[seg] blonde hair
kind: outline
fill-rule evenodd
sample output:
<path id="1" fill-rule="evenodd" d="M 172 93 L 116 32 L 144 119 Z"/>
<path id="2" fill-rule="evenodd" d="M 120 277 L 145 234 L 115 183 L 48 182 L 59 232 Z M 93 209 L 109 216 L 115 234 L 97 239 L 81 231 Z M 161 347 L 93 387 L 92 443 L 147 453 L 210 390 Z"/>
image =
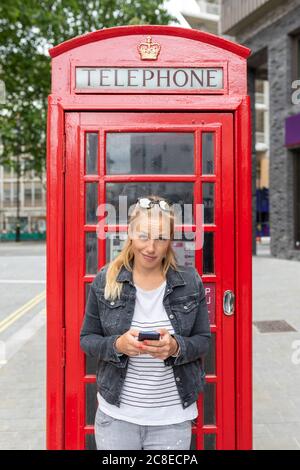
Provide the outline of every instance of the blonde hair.
<path id="1" fill-rule="evenodd" d="M 113 260 L 106 264 L 107 268 L 106 281 L 104 292 L 104 298 L 113 300 L 120 298 L 123 284 L 122 282 L 117 282 L 116 279 L 123 265 L 125 266 L 128 271 L 133 272 L 132 263 L 134 256 L 132 249 L 132 239 L 128 236 L 121 251 Z M 165 277 L 170 266 L 179 271 L 176 255 L 170 242 L 165 256 L 162 261 L 162 272 Z M 145 211 L 150 211 L 153 209 L 141 209 L 139 206 L 135 206 L 129 217 L 128 227 L 132 226 Z M 175 216 L 172 207 L 170 211 L 160 211 L 169 219 L 170 235 L 170 240 L 173 240 L 174 236 Z M 156 200 L 163 200 L 167 202 L 167 200 L 156 195 L 151 195 L 149 196 L 144 196 Z"/>

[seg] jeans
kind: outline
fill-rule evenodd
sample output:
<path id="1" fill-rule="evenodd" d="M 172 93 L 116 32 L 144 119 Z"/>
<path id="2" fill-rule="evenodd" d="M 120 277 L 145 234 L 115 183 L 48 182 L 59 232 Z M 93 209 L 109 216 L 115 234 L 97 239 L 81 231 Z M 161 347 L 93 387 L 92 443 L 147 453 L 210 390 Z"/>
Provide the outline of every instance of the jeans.
<path id="1" fill-rule="evenodd" d="M 180 423 L 165 425 L 141 425 L 117 419 L 106 414 L 98 406 L 95 418 L 95 437 L 97 450 L 166 450 L 171 449 L 186 450 L 190 450 L 191 440 L 192 420 L 188 420 Z"/>

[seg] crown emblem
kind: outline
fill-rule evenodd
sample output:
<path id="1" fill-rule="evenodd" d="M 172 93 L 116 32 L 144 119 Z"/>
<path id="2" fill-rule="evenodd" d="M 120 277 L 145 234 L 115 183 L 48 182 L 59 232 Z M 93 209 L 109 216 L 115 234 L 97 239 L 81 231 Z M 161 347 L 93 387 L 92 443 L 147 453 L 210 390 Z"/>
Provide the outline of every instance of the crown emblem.
<path id="1" fill-rule="evenodd" d="M 161 48 L 160 44 L 153 42 L 152 43 L 152 38 L 151 36 L 147 36 L 146 41 L 141 43 L 137 46 L 137 48 L 140 54 L 140 56 L 142 60 L 153 59 L 157 59 L 159 53 Z"/>

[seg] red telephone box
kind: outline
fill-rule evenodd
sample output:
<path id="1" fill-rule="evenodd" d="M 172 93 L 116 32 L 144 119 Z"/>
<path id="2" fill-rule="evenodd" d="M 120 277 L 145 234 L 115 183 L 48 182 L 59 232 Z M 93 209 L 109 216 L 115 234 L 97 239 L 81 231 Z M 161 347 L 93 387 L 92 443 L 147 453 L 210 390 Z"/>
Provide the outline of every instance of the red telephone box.
<path id="1" fill-rule="evenodd" d="M 47 449 L 95 449 L 93 423 L 96 410 L 95 362 L 83 354 L 79 342 L 79 334 L 90 284 L 98 270 L 115 256 L 122 245 L 127 227 L 121 216 L 118 225 L 106 222 L 106 239 L 97 238 L 97 206 L 102 203 L 115 204 L 119 195 L 127 195 L 131 205 L 138 196 L 153 192 L 166 196 L 174 202 L 204 204 L 204 244 L 202 249 L 193 251 L 189 240 L 175 241 L 174 247 L 180 262 L 197 268 L 205 284 L 209 308 L 212 337 L 210 351 L 205 360 L 206 380 L 205 390 L 198 400 L 199 415 L 193 428 L 192 449 L 252 449 L 252 357 L 251 214 L 250 108 L 247 93 L 247 59 L 250 49 L 213 35 L 195 30 L 169 26 L 128 26 L 104 29 L 72 39 L 50 49 L 52 60 L 52 91 L 49 97 L 47 157 Z M 195 229 L 195 218 L 190 218 L 184 227 L 191 232 Z"/>

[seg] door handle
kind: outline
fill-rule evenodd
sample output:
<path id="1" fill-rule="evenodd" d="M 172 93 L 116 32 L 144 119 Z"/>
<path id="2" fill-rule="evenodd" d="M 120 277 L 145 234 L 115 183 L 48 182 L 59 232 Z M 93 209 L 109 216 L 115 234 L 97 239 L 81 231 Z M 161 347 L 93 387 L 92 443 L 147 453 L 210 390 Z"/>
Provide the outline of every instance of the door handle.
<path id="1" fill-rule="evenodd" d="M 235 297 L 234 293 L 230 290 L 226 290 L 223 295 L 223 308 L 224 314 L 229 316 L 233 314 L 234 312 Z"/>

